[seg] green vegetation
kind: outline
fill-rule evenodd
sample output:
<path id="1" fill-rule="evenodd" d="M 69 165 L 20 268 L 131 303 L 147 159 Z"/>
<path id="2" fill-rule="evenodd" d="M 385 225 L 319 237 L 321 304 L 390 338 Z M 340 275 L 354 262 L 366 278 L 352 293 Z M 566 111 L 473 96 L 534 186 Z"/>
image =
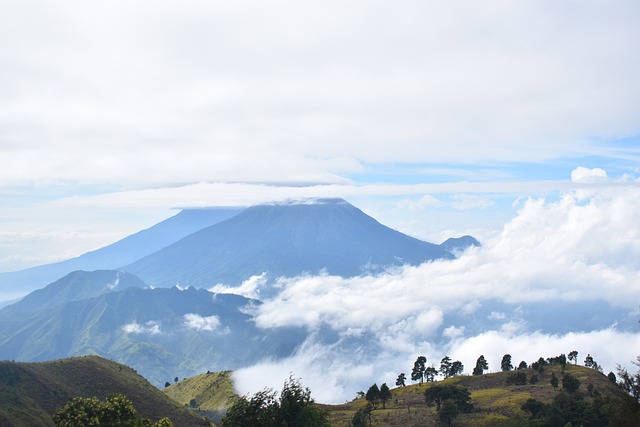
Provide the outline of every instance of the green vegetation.
<path id="1" fill-rule="evenodd" d="M 172 420 L 176 427 L 206 425 L 205 420 L 190 413 L 170 399 L 132 369 L 124 365 L 96 356 L 86 356 L 47 362 L 31 363 L 23 363 L 4 361 L 0 362 L 0 426 L 54 426 L 52 415 L 56 409 L 61 408 L 76 397 L 106 400 L 110 394 L 119 393 L 128 397 L 137 410 L 137 415 L 155 422 L 166 417 Z"/>
<path id="2" fill-rule="evenodd" d="M 137 417 L 137 412 L 132 403 L 127 397 L 121 394 L 112 394 L 106 400 L 102 401 L 94 397 L 88 398 L 78 397 L 74 398 L 64 406 L 56 410 L 53 416 L 53 420 L 56 427 L 76 427 L 99 426 L 140 427 L 173 427 L 173 423 L 166 417 L 161 419 L 154 424 L 148 418 L 142 419 Z"/>
<path id="3" fill-rule="evenodd" d="M 326 411 L 317 405 L 311 397 L 309 388 L 303 389 L 299 381 L 291 378 L 285 383 L 280 395 L 276 399 L 276 392 L 272 390 L 261 391 L 250 397 L 239 397 L 222 420 L 221 427 L 244 427 L 249 426 L 272 427 L 298 426 L 311 427 L 329 427 Z"/>

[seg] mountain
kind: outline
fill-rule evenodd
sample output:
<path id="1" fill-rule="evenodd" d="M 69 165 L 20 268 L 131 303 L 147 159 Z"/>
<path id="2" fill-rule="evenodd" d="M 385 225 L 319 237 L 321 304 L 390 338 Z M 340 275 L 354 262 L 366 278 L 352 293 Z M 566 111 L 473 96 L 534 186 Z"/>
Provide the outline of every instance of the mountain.
<path id="1" fill-rule="evenodd" d="M 225 370 L 248 366 L 266 358 L 278 359 L 290 355 L 306 336 L 307 332 L 302 328 L 280 328 L 264 330 L 257 328 L 249 311 L 261 302 L 230 294 L 213 294 L 205 290 L 169 288 L 145 289 L 131 287 L 90 298 L 70 301 L 52 306 L 45 300 L 39 299 L 41 309 L 36 305 L 16 315 L 15 307 L 6 307 L 0 311 L 0 359 L 27 361 L 41 361 L 87 354 L 96 354 L 130 365 L 157 386 L 161 386 L 176 376 L 185 377 L 212 370 Z M 44 292 L 53 293 L 49 288 Z"/>
<path id="2" fill-rule="evenodd" d="M 481 246 L 480 242 L 472 236 L 467 235 L 455 238 L 450 238 L 443 242 L 440 246 L 442 248 L 446 251 L 455 254 L 463 251 L 471 247 L 477 247 Z"/>
<path id="3" fill-rule="evenodd" d="M 138 287 L 143 288 L 147 285 L 136 276 L 129 273 L 110 270 L 100 270 L 92 272 L 80 271 L 75 271 L 41 289 L 36 290 L 17 302 L 0 311 L 3 317 L 21 315 L 19 314 L 49 309 L 70 302 L 96 297 L 110 292 L 119 291 L 131 287 Z"/>
<path id="4" fill-rule="evenodd" d="M 194 232 L 217 223 L 241 212 L 244 208 L 233 208 L 186 209 L 173 216 L 149 228 L 129 236 L 103 248 L 86 253 L 76 258 L 14 272 L 0 273 L 0 293 L 11 291 L 11 293 L 21 292 L 25 294 L 32 290 L 40 288 L 57 279 L 73 271 L 82 270 L 116 269 L 120 266 L 131 263 L 164 247 L 169 245 Z"/>
<path id="5" fill-rule="evenodd" d="M 129 367 L 95 356 L 89 356 L 41 363 L 27 363 L 0 361 L 0 425 L 7 427 L 34 426 L 53 426 L 52 415 L 56 409 L 63 406 L 75 396 L 90 397 L 95 396 L 102 400 L 112 393 L 122 393 L 132 401 L 139 417 L 148 418 L 155 422 L 164 417 L 169 417 L 176 427 L 205 426 L 204 420 L 190 413 L 153 386 Z"/>
<path id="6" fill-rule="evenodd" d="M 178 284 L 183 286 L 210 287 L 218 283 L 238 284 L 252 276 L 267 273 L 270 278 L 311 274 L 325 273 L 347 277 L 380 272 L 389 267 L 407 264 L 415 265 L 435 259 L 453 259 L 453 255 L 438 245 L 416 239 L 385 226 L 342 199 L 319 199 L 304 202 L 253 206 L 229 219 L 196 232 L 121 269 L 137 275 L 152 286 L 171 286 Z"/>

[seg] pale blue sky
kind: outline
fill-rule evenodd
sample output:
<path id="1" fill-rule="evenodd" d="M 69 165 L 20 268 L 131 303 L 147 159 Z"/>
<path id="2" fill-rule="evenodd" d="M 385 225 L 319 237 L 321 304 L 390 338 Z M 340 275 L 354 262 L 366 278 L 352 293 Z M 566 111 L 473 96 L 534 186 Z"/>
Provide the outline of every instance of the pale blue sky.
<path id="1" fill-rule="evenodd" d="M 0 158 L 0 272 L 67 258 L 106 244 L 172 215 L 174 207 L 252 204 L 292 197 L 337 196 L 346 198 L 382 222 L 415 236 L 434 241 L 459 232 L 487 236 L 516 215 L 520 201 L 529 197 L 553 197 L 586 186 L 638 186 L 640 152 L 640 5 L 635 1 L 486 1 L 274 2 L 135 2 L 115 1 L 103 4 L 66 0 L 54 2 L 0 2 Z M 580 167 L 605 171 L 607 178 L 572 183 L 572 172 Z"/>

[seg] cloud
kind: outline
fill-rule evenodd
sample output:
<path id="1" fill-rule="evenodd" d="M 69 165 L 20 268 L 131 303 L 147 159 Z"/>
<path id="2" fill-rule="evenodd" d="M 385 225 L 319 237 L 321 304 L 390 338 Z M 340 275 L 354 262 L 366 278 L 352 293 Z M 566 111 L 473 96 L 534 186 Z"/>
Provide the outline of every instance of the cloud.
<path id="1" fill-rule="evenodd" d="M 130 323 L 123 326 L 122 327 L 123 332 L 130 334 L 145 334 L 156 335 L 161 333 L 160 324 L 156 321 L 149 321 L 144 324 L 145 325 L 135 322 Z"/>
<path id="2" fill-rule="evenodd" d="M 231 293 L 244 296 L 244 297 L 249 298 L 258 299 L 260 296 L 260 290 L 266 285 L 267 281 L 266 272 L 260 275 L 252 276 L 248 279 L 242 282 L 240 286 L 233 287 L 222 284 L 217 284 L 207 290 L 213 293 Z"/>
<path id="3" fill-rule="evenodd" d="M 640 206 L 640 188 L 620 190 L 568 192 L 553 200 L 531 199 L 524 202 L 516 217 L 482 247 L 469 250 L 456 260 L 429 262 L 417 267 L 404 267 L 377 276 L 346 278 L 330 276 L 309 276 L 279 280 L 280 294 L 253 308 L 258 327 L 304 326 L 315 333 L 298 352 L 284 361 L 267 362 L 237 372 L 238 386 L 244 393 L 250 389 L 249 380 L 258 371 L 273 374 L 263 380 L 283 381 L 291 371 L 325 401 L 335 402 L 352 398 L 355 392 L 375 382 L 392 383 L 400 372 L 408 372 L 417 356 L 422 354 L 435 364 L 446 354 L 463 362 L 469 371 L 478 356 L 483 353 L 496 370 L 503 355 L 509 352 L 515 360 L 531 361 L 577 350 L 582 354 L 591 353 L 606 370 L 614 370 L 617 363 L 625 364 L 634 359 L 640 340 L 640 335 L 606 319 L 586 331 L 587 318 L 577 326 L 573 323 L 553 324 L 553 319 L 562 317 L 560 313 L 542 312 L 538 308 L 561 306 L 564 310 L 573 310 L 597 300 L 615 308 L 619 319 L 635 315 L 640 294 L 640 230 L 635 214 Z M 337 332 L 339 340 L 328 343 L 320 338 L 322 329 L 327 327 Z M 531 328 L 546 321 L 547 327 Z M 590 316 L 605 315 L 588 311 Z"/>
<path id="4" fill-rule="evenodd" d="M 297 182 L 334 183 L 379 163 L 489 163 L 513 161 L 533 162 L 579 155 L 601 155 L 608 142 L 640 133 L 636 118 L 640 91 L 637 18 L 638 8 L 634 1 L 619 1 L 614 9 L 592 1 L 578 13 L 563 4 L 528 1 L 500 4 L 423 1 L 379 2 L 374 9 L 363 3 L 328 2 L 322 7 L 282 0 L 268 6 L 197 2 L 181 5 L 115 1 L 99 6 L 68 0 L 53 3 L 33 0 L 24 4 L 4 6 L 0 18 L 0 37 L 9 41 L 0 50 L 5 77 L 0 83 L 2 127 L 0 186 L 64 183 L 105 183 L 121 188 L 148 188 L 206 181 Z"/>
<path id="5" fill-rule="evenodd" d="M 184 320 L 184 324 L 187 328 L 196 330 L 197 331 L 214 331 L 218 329 L 221 325 L 220 320 L 217 315 L 204 317 L 194 313 L 188 313 L 183 316 Z"/>
<path id="6" fill-rule="evenodd" d="M 583 167 L 576 167 L 571 173 L 571 178 L 572 182 L 577 183 L 586 183 L 603 182 L 607 181 L 607 175 L 606 171 L 600 168 L 595 168 L 591 169 Z"/>

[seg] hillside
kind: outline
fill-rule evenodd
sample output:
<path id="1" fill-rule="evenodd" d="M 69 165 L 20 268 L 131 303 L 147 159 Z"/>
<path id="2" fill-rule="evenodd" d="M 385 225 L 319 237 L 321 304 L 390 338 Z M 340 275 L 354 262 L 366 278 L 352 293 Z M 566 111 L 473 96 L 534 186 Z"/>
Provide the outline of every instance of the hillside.
<path id="1" fill-rule="evenodd" d="M 210 419 L 214 422 L 219 422 L 226 411 L 233 403 L 237 396 L 234 391 L 230 371 L 208 373 L 184 379 L 163 389 L 163 392 L 173 400 L 182 405 L 187 406 L 198 413 Z"/>
<path id="2" fill-rule="evenodd" d="M 517 371 L 493 373 L 477 376 L 461 376 L 427 384 L 414 384 L 392 389 L 392 398 L 386 405 L 386 409 L 382 409 L 382 405 L 372 412 L 372 426 L 423 426 L 427 427 L 439 425 L 435 406 L 428 406 L 425 401 L 424 391 L 433 384 L 453 384 L 465 387 L 470 391 L 474 409 L 471 413 L 459 415 L 451 425 L 458 426 L 527 426 L 529 414 L 521 409 L 522 404 L 531 398 L 549 404 L 562 391 L 562 384 L 556 390 L 551 386 L 550 379 L 553 373 L 561 380 L 563 375 L 559 365 L 545 366 L 544 372 L 540 373 L 530 369 Z M 625 396 L 621 389 L 600 372 L 580 366 L 566 365 L 566 372 L 578 378 L 580 382 L 578 393 L 587 402 L 592 402 L 597 395 L 619 398 Z M 330 412 L 331 425 L 337 427 L 349 426 L 356 411 L 366 406 L 366 400 L 362 398 L 342 405 L 324 405 Z M 527 374 L 527 385 L 507 385 L 507 379 L 516 372 Z M 533 375 L 537 375 L 539 380 L 535 385 L 528 383 Z"/>
<path id="3" fill-rule="evenodd" d="M 252 276 L 266 272 L 272 278 L 324 272 L 345 277 L 379 272 L 388 267 L 406 264 L 416 265 L 433 259 L 452 259 L 453 255 L 438 245 L 416 239 L 385 226 L 342 199 L 324 199 L 297 203 L 253 206 L 231 218 L 196 232 L 165 248 L 120 269 L 137 275 L 152 286 L 172 286 L 177 283 L 183 286 L 210 287 L 218 283 L 238 284 Z"/>
<path id="4" fill-rule="evenodd" d="M 175 425 L 187 427 L 205 425 L 203 420 L 190 413 L 167 397 L 129 367 L 95 356 L 82 357 L 38 363 L 0 362 L 0 425 L 8 427 L 17 426 L 52 426 L 51 414 L 75 396 L 88 397 L 95 396 L 103 400 L 111 393 L 122 393 L 130 399 L 137 410 L 138 416 L 156 421 L 163 417 L 169 417 Z"/>
<path id="5" fill-rule="evenodd" d="M 236 369 L 270 357 L 278 358 L 290 355 L 306 336 L 304 328 L 259 329 L 246 310 L 260 302 L 232 294 L 213 294 L 205 290 L 169 288 L 145 289 L 130 287 L 83 300 L 69 302 L 50 307 L 43 301 L 45 307 L 13 317 L 11 305 L 0 311 L 0 359 L 27 361 L 41 361 L 88 354 L 98 354 L 131 366 L 137 370 L 156 386 L 160 387 L 177 376 L 181 378 L 212 370 Z"/>

